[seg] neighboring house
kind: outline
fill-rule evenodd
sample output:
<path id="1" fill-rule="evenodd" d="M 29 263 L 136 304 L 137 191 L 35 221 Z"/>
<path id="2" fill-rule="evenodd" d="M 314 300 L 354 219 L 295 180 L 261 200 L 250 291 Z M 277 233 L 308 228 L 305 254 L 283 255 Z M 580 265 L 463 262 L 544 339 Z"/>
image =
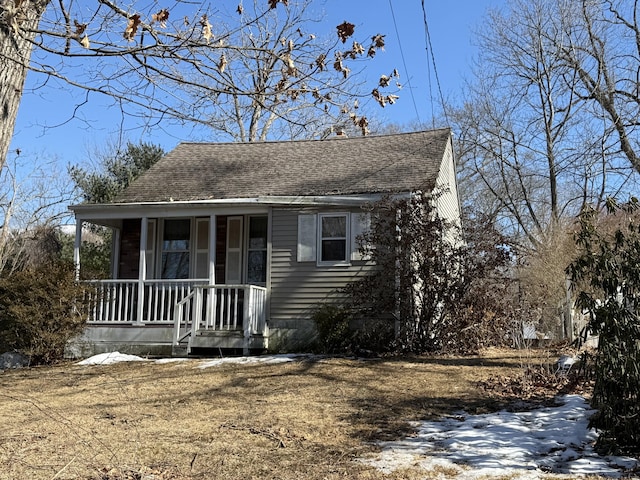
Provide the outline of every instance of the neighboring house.
<path id="1" fill-rule="evenodd" d="M 251 143 L 182 143 L 129 186 L 115 203 L 71 205 L 77 221 L 75 258 L 78 263 L 83 224 L 90 223 L 114 229 L 113 280 L 96 281 L 97 294 L 85 334 L 74 342 L 75 354 L 84 355 L 116 350 L 134 353 L 185 355 L 199 348 L 232 348 L 260 352 L 269 346 L 293 349 L 312 340 L 315 330 L 309 315 L 318 304 L 338 297 L 340 288 L 375 267 L 359 255 L 356 237 L 367 228 L 370 218 L 363 208 L 388 193 L 406 195 L 416 191 L 429 192 L 440 186 L 444 193 L 436 199 L 441 216 L 459 220 L 459 206 L 450 129 L 428 131 L 393 135 L 302 141 Z"/>

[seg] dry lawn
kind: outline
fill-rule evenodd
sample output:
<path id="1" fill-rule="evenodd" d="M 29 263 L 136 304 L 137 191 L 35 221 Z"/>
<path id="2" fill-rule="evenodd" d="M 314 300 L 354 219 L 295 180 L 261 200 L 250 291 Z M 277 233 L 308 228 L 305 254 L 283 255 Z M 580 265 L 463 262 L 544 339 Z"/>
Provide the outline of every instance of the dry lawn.
<path id="1" fill-rule="evenodd" d="M 416 478 L 417 472 L 400 472 L 387 476 L 354 460 L 377 451 L 374 440 L 396 438 L 410 432 L 408 421 L 436 417 L 460 409 L 482 413 L 502 406 L 477 387 L 476 382 L 494 375 L 515 375 L 524 361 L 519 352 L 492 352 L 477 357 L 364 360 L 333 358 L 269 365 L 226 365 L 200 370 L 196 361 L 162 364 L 137 362 L 88 367 L 72 365 L 9 371 L 0 374 L 0 479 L 312 479 L 345 479 Z"/>

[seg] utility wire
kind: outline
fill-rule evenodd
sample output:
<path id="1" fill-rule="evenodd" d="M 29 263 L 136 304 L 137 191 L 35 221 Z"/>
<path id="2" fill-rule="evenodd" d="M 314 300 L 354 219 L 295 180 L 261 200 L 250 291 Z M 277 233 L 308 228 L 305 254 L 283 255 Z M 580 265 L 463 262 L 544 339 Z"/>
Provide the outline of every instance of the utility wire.
<path id="1" fill-rule="evenodd" d="M 447 114 L 443 95 L 436 65 L 436 63 L 429 31 L 425 4 L 424 0 L 421 1 L 423 14 L 425 33 L 425 42 L 426 44 L 425 49 L 427 53 L 427 63 L 429 63 L 429 56 L 430 56 L 433 67 L 435 78 L 442 108 L 446 123 L 449 124 L 449 120 Z M 435 116 L 433 113 L 433 97 L 431 94 L 431 83 L 429 77 L 429 84 L 430 96 L 432 107 L 432 118 L 435 126 Z"/>

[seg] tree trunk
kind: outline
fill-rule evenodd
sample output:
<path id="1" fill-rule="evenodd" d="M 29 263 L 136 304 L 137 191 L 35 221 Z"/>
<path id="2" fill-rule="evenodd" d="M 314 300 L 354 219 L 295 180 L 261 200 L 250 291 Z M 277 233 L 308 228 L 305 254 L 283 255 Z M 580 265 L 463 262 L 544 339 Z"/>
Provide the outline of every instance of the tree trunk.
<path id="1" fill-rule="evenodd" d="M 19 2 L 1 0 L 0 7 L 0 170 L 4 167 L 15 126 L 16 119 L 23 91 L 29 63 L 33 47 L 34 32 L 46 7 L 50 0 L 26 0 Z"/>

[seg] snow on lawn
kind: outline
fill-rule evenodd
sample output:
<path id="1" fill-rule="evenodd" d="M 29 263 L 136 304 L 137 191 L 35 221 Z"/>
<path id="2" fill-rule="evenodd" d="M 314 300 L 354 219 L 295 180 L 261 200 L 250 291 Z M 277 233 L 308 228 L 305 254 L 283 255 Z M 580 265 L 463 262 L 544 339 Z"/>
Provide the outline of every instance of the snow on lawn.
<path id="1" fill-rule="evenodd" d="M 280 355 L 272 355 L 243 357 L 226 357 L 203 362 L 198 368 L 206 368 L 218 366 L 224 364 L 267 364 L 291 362 L 305 358 L 309 358 L 309 355 L 299 354 L 284 354 Z"/>
<path id="2" fill-rule="evenodd" d="M 513 480 L 542 480 L 547 472 L 572 478 L 590 474 L 619 478 L 624 472 L 638 469 L 638 460 L 626 457 L 598 456 L 592 448 L 598 433 L 588 429 L 588 418 L 593 412 L 582 397 L 574 395 L 559 397 L 560 405 L 521 412 L 501 411 L 493 414 L 469 415 L 463 412 L 440 421 L 415 423 L 416 435 L 401 440 L 381 443 L 383 449 L 378 457 L 362 460 L 386 473 L 402 468 L 418 466 L 430 471 L 441 469 L 458 472 L 455 478 L 462 480 L 488 479 L 494 477 L 509 478 Z M 206 368 L 229 364 L 256 365 L 289 362 L 310 358 L 310 355 L 266 355 L 250 357 L 228 357 L 210 360 L 190 360 L 198 363 L 198 368 Z M 119 362 L 146 361 L 146 359 L 132 355 L 111 352 L 94 356 L 81 361 L 78 365 L 105 365 Z M 177 359 L 158 359 L 157 364 Z"/>
<path id="3" fill-rule="evenodd" d="M 602 457 L 593 452 L 593 444 L 597 437 L 596 432 L 587 428 L 588 418 L 593 412 L 582 397 L 573 395 L 558 398 L 562 405 L 521 412 L 501 411 L 493 414 L 469 415 L 465 413 L 440 421 L 418 423 L 415 436 L 397 441 L 380 443 L 383 449 L 377 458 L 364 460 L 368 464 L 388 473 L 400 468 L 419 466 L 427 470 L 442 468 L 458 470 L 457 478 L 466 480 L 496 477 L 525 480 L 544 479 L 544 473 L 566 474 L 570 478 L 590 474 L 612 477 L 620 477 L 624 471 L 637 468 L 638 460 L 626 457 Z"/>
<path id="4" fill-rule="evenodd" d="M 118 352 L 110 352 L 92 356 L 77 363 L 79 365 L 108 365 L 116 363 L 124 362 L 141 361 L 147 361 L 139 356 L 125 354 Z"/>
<path id="5" fill-rule="evenodd" d="M 199 361 L 198 368 L 206 368 L 213 367 L 225 364 L 268 364 L 288 362 L 310 357 L 309 355 L 301 354 L 290 354 L 288 355 L 271 355 L 244 357 L 227 357 L 203 361 Z M 130 362 L 149 361 L 149 360 L 138 356 L 125 354 L 118 352 L 112 352 L 95 355 L 77 363 L 79 365 L 108 365 L 121 362 Z M 164 358 L 155 360 L 155 363 L 165 363 L 191 360 L 189 359 Z"/>

